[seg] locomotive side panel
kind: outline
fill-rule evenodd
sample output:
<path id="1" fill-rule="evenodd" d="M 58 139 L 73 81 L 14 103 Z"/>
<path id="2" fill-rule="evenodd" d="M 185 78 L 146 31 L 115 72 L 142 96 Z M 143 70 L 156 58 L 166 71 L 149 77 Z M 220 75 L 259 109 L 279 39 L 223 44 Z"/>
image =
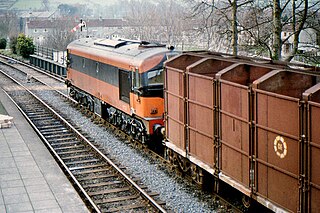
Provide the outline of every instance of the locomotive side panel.
<path id="1" fill-rule="evenodd" d="M 68 70 L 68 78 L 73 85 L 78 88 L 114 106 L 118 106 L 119 108 L 127 113 L 130 113 L 129 104 L 124 102 L 120 99 L 119 90 L 119 71 L 116 67 L 93 60 L 95 59 L 90 59 L 75 55 L 70 52 L 69 57 L 72 61 L 72 66 Z"/>

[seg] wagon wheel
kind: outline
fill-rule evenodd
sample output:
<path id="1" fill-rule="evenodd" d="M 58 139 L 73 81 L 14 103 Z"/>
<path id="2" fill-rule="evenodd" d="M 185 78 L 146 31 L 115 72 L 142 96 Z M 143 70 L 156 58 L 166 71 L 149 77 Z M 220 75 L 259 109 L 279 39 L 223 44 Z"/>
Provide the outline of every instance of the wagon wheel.
<path id="1" fill-rule="evenodd" d="M 178 156 L 178 162 L 181 170 L 185 173 L 190 169 L 190 164 L 187 162 L 188 161 L 179 155 Z"/>
<path id="2" fill-rule="evenodd" d="M 176 159 L 175 154 L 171 149 L 166 149 L 166 157 L 172 166 L 173 166 L 172 169 L 177 167 Z"/>
<path id="3" fill-rule="evenodd" d="M 191 170 L 191 176 L 192 178 L 197 184 L 202 185 L 203 183 L 203 176 L 204 176 L 201 168 L 197 167 L 197 166 L 192 164 L 190 168 Z"/>
<path id="4" fill-rule="evenodd" d="M 249 207 L 250 209 L 251 203 L 251 198 L 245 195 L 243 195 L 242 198 L 242 203 L 244 206 L 244 207 L 248 209 Z"/>

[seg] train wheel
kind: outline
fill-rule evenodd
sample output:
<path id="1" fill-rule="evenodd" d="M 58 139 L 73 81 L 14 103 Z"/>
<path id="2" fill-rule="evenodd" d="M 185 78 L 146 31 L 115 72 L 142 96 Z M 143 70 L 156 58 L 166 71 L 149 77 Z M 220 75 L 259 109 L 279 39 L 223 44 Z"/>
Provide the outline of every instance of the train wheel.
<path id="1" fill-rule="evenodd" d="M 74 96 L 76 101 L 79 102 L 80 100 L 80 94 L 76 91 L 75 90 L 75 95 Z"/>
<path id="2" fill-rule="evenodd" d="M 244 206 L 244 207 L 248 209 L 249 207 L 250 209 L 251 203 L 251 198 L 245 195 L 243 195 L 242 199 L 242 203 Z"/>
<path id="3" fill-rule="evenodd" d="M 174 169 L 178 167 L 176 166 L 178 166 L 176 162 L 175 153 L 170 149 L 166 149 L 166 158 L 170 163 L 173 167 Z"/>
<path id="4" fill-rule="evenodd" d="M 115 113 L 113 112 L 108 112 L 107 120 L 110 124 L 114 125 L 115 123 Z"/>
<path id="5" fill-rule="evenodd" d="M 74 89 L 70 88 L 69 96 L 74 99 L 75 99 L 75 97 L 76 91 Z"/>
<path id="6" fill-rule="evenodd" d="M 88 103 L 88 108 L 92 113 L 94 111 L 94 107 L 93 102 L 89 100 Z"/>
<path id="7" fill-rule="evenodd" d="M 191 167 L 191 176 L 192 178 L 197 184 L 202 185 L 203 183 L 203 175 L 204 177 L 202 169 L 197 166 L 192 164 Z"/>
<path id="8" fill-rule="evenodd" d="M 126 129 L 127 131 L 127 127 L 128 123 L 127 120 L 124 119 L 124 117 L 122 117 L 123 123 L 122 121 L 121 129 L 122 131 L 127 132 Z"/>
<path id="9" fill-rule="evenodd" d="M 179 155 L 178 154 L 177 160 L 178 158 L 178 163 L 181 170 L 185 173 L 190 169 L 190 163 L 183 157 Z"/>
<path id="10" fill-rule="evenodd" d="M 116 126 L 121 127 L 122 127 L 123 120 L 121 115 L 119 112 L 116 116 Z"/>
<path id="11" fill-rule="evenodd" d="M 136 137 L 137 131 L 137 127 L 136 123 L 132 120 L 130 127 L 130 134 L 134 139 Z"/>

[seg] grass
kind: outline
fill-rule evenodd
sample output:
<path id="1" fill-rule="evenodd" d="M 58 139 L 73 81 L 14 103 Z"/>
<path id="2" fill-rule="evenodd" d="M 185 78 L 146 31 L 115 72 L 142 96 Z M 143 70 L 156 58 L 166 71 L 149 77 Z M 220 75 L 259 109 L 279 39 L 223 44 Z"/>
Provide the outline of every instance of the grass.
<path id="1" fill-rule="evenodd" d="M 0 54 L 13 58 L 20 61 L 28 62 L 30 60 L 22 57 L 22 56 L 15 54 L 14 55 L 10 49 L 7 49 L 3 50 L 5 49 L 0 49 Z"/>
<path id="2" fill-rule="evenodd" d="M 41 9 L 42 7 L 42 0 L 19 0 L 10 8 L 13 9 L 23 10 L 32 9 Z"/>

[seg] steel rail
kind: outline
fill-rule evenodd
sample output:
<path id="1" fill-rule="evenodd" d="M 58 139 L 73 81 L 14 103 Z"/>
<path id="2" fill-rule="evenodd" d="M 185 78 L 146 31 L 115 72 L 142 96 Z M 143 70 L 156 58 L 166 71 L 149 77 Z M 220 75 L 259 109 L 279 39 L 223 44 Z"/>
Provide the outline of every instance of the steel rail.
<path id="1" fill-rule="evenodd" d="M 66 120 L 53 109 L 43 101 L 39 98 L 31 91 L 20 83 L 7 74 L 0 70 L 0 72 L 16 83 L 32 95 L 36 99 L 48 109 L 60 120 L 70 129 L 74 132 L 85 142 L 94 150 L 118 172 L 128 183 L 132 185 L 139 194 L 149 201 L 152 206 L 161 212 L 166 212 L 166 210 L 162 208 L 162 206 L 157 203 L 152 197 L 148 195 L 146 191 L 139 186 L 126 174 L 116 165 L 97 148 L 88 140 L 74 127 Z M 54 150 L 49 143 L 33 123 L 24 112 L 18 105 L 10 96 L 7 92 L 5 92 L 10 99 L 14 102 L 17 107 L 27 119 L 28 121 L 44 141 L 64 168 L 79 188 L 83 194 L 90 203 L 95 211 L 100 212 L 99 208 L 95 205 L 93 201 L 80 184 L 68 168 L 67 166 Z"/>
<path id="2" fill-rule="evenodd" d="M 15 105 L 22 114 L 41 138 L 46 144 L 46 145 L 54 155 L 55 157 L 63 167 L 68 174 L 71 178 L 72 180 L 81 191 L 81 192 L 86 198 L 89 202 L 93 209 L 97 212 L 101 212 L 97 206 L 95 205 L 93 201 L 80 184 L 75 177 L 68 168 L 67 166 L 54 150 L 50 144 L 39 130 L 23 110 L 9 94 L 4 90 L 3 89 L 4 92 L 10 99 Z M 27 91 L 28 92 L 35 98 L 43 104 L 52 112 L 56 115 L 57 113 L 49 106 L 40 99 L 33 93 L 28 89 L 10 76 L 5 73 L 1 70 L 0 71 L 0 72 Z"/>
<path id="3" fill-rule="evenodd" d="M 20 61 L 16 59 L 0 54 L 0 57 L 5 58 L 7 60 L 9 60 L 14 61 L 14 62 L 27 67 L 41 73 L 51 77 L 52 78 L 53 78 L 61 82 L 64 82 L 65 80 L 62 76 L 60 77 L 56 77 L 60 75 L 53 75 L 36 67 L 22 61 Z M 13 68 L 18 69 L 13 65 L 3 61 L 0 61 L 0 63 L 2 63 Z"/>

